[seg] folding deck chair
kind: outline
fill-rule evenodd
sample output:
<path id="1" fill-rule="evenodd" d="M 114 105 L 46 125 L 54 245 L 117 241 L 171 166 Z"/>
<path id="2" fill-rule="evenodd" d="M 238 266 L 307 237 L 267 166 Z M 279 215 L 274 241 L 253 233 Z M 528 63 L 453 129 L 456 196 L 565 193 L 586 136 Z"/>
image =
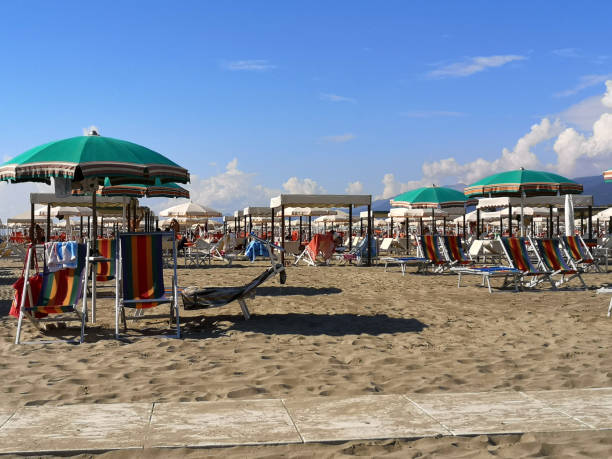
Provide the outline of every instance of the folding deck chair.
<path id="1" fill-rule="evenodd" d="M 115 279 L 116 271 L 116 239 L 96 239 L 96 256 L 110 261 L 98 261 L 92 262 L 96 272 L 91 277 L 91 295 L 92 299 L 91 306 L 91 315 L 90 319 L 93 324 L 96 320 L 96 309 L 97 287 L 97 282 L 107 282 Z"/>
<path id="2" fill-rule="evenodd" d="M 176 334 L 163 336 L 180 338 L 180 317 L 179 313 L 176 262 L 176 241 L 173 232 L 156 232 L 152 233 L 120 233 L 118 237 L 117 251 L 116 302 L 116 315 L 115 337 L 119 339 L 120 318 L 124 323 L 124 329 L 127 330 L 125 308 L 135 308 L 134 320 L 142 317 L 145 309 L 149 309 L 162 304 L 170 303 L 170 324 L 174 318 L 176 325 Z M 168 296 L 164 287 L 163 268 L 162 239 L 172 239 L 172 252 L 174 261 L 172 279 L 172 295 Z"/>
<path id="3" fill-rule="evenodd" d="M 326 234 L 315 234 L 312 239 L 299 256 L 297 256 L 293 264 L 297 266 L 301 260 L 310 266 L 316 266 L 316 260 L 319 254 L 322 256 L 326 264 L 329 264 L 329 261 L 334 253 L 335 245 L 331 232 Z"/>
<path id="4" fill-rule="evenodd" d="M 551 277 L 552 271 L 538 269 L 531 261 L 526 244 L 527 238 L 515 237 L 501 237 L 502 247 L 509 263 L 511 267 L 518 269 L 521 273 L 521 285 L 525 287 L 532 288 L 545 281 L 549 281 L 553 289 L 557 288 Z M 531 280 L 526 282 L 524 277 L 531 277 Z"/>
<path id="5" fill-rule="evenodd" d="M 246 285 L 235 287 L 210 287 L 204 288 L 192 287 L 188 287 L 182 290 L 181 294 L 183 301 L 183 306 L 185 310 L 195 310 L 208 309 L 228 305 L 234 301 L 238 301 L 246 321 L 251 317 L 246 302 L 246 298 L 254 298 L 256 288 L 275 275 L 279 274 L 281 284 L 286 283 L 286 272 L 284 267 L 272 249 L 283 251 L 283 248 L 268 241 L 259 238 L 251 233 L 251 238 L 256 241 L 265 245 L 270 256 L 271 266 Z"/>
<path id="6" fill-rule="evenodd" d="M 586 289 L 587 287 L 578 270 L 570 267 L 563 257 L 560 247 L 560 241 L 557 239 L 535 239 L 535 245 L 533 239 L 529 236 L 529 240 L 532 247 L 537 247 L 536 255 L 543 270 L 552 272 L 551 276 L 561 274 L 561 279 L 554 284 L 558 287 L 576 277 L 580 280 L 583 288 Z"/>
<path id="7" fill-rule="evenodd" d="M 341 254 L 338 256 L 341 260 L 342 264 L 346 264 L 355 261 L 359 264 L 361 264 L 363 259 L 367 258 L 368 252 L 367 243 L 368 237 L 366 236 L 359 241 L 349 252 Z M 372 259 L 378 258 L 378 247 L 376 239 L 372 237 L 372 241 L 370 245 Z"/>
<path id="8" fill-rule="evenodd" d="M 595 262 L 594 258 L 585 242 L 581 236 L 577 235 L 573 236 L 562 236 L 561 239 L 564 251 L 572 267 L 583 272 L 588 272 L 591 268 L 601 273 L 601 270 Z"/>
<path id="9" fill-rule="evenodd" d="M 460 236 L 443 235 L 445 236 L 440 236 L 442 241 L 443 252 L 448 261 L 451 266 L 458 265 L 469 265 L 474 264 L 474 261 L 465 254 L 462 244 Z"/>
<path id="10" fill-rule="evenodd" d="M 35 247 L 30 246 L 27 252 L 27 258 L 24 279 L 15 343 L 19 344 L 52 343 L 56 342 L 83 343 L 87 316 L 86 294 L 84 294 L 88 273 L 89 242 L 85 244 L 77 244 L 77 265 L 75 269 L 65 268 L 52 272 L 45 267 L 43 273 L 42 286 L 36 303 L 33 298 L 31 286 L 29 282 L 31 264 Z M 40 323 L 77 321 L 81 323 L 79 338 L 64 340 L 38 340 L 22 342 L 20 336 L 24 317 L 40 329 Z M 78 307 L 78 302 L 82 300 L 82 306 Z M 29 301 L 26 307 L 26 294 Z M 35 303 L 35 306 L 29 306 Z"/>
<path id="11" fill-rule="evenodd" d="M 444 271 L 444 269 L 449 267 L 448 262 L 444 258 L 440 251 L 439 244 L 439 239 L 437 235 L 422 235 L 417 238 L 418 250 L 422 257 L 430 261 L 430 265 L 433 266 L 433 273 L 440 273 Z"/>

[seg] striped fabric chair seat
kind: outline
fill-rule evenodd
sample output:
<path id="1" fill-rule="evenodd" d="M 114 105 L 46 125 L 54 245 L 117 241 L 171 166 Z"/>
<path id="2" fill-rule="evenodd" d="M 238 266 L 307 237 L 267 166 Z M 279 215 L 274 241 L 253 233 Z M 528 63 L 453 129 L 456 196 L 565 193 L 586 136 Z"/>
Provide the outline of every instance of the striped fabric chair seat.
<path id="1" fill-rule="evenodd" d="M 456 264 L 465 265 L 474 263 L 466 255 L 463 249 L 461 240 L 461 236 L 452 236 L 446 235 L 441 237 L 448 256 L 451 263 Z"/>
<path id="2" fill-rule="evenodd" d="M 116 256 L 116 239 L 98 239 L 96 242 L 96 246 L 99 256 L 112 260 L 107 262 L 99 262 L 95 264 L 96 268 L 96 280 L 102 282 L 114 279 L 116 274 L 116 264 L 115 260 Z"/>
<path id="3" fill-rule="evenodd" d="M 423 257 L 429 260 L 432 264 L 440 266 L 448 263 L 444 260 L 439 248 L 439 240 L 437 235 L 421 235 L 419 238 L 421 249 L 423 253 Z"/>

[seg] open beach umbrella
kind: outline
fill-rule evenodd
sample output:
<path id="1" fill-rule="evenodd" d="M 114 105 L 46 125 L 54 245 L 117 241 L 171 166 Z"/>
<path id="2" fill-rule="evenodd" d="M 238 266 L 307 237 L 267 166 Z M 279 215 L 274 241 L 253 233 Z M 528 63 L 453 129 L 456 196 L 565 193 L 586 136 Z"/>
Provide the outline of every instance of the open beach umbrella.
<path id="1" fill-rule="evenodd" d="M 12 182 L 41 182 L 50 183 L 50 178 L 69 180 L 72 189 L 78 188 L 90 190 L 97 190 L 98 183 L 103 180 L 111 185 L 130 183 L 143 183 L 156 185 L 168 182 L 188 183 L 189 179 L 188 171 L 159 153 L 138 144 L 113 138 L 100 136 L 97 131 L 93 130 L 87 135 L 50 142 L 33 148 L 0 165 L 0 180 Z M 96 210 L 96 192 L 92 196 L 92 208 L 94 216 L 93 234 L 96 234 L 97 227 Z"/>
<path id="2" fill-rule="evenodd" d="M 554 173 L 545 171 L 536 171 L 520 168 L 520 169 L 498 173 L 484 178 L 472 184 L 464 189 L 465 195 L 469 197 L 517 196 L 521 197 L 521 209 L 524 208 L 524 198 L 531 196 L 541 196 L 563 194 L 579 194 L 583 192 L 583 186 L 572 180 Z M 521 236 L 524 236 L 524 216 L 521 211 Z"/>
<path id="3" fill-rule="evenodd" d="M 423 208 L 427 208 L 440 209 L 450 207 L 463 207 L 465 203 L 470 204 L 465 194 L 453 189 L 444 187 L 434 186 L 428 187 L 423 187 L 408 191 L 397 196 L 389 201 L 392 207 Z"/>
<path id="4" fill-rule="evenodd" d="M 171 207 L 160 212 L 159 215 L 163 217 L 175 217 L 198 218 L 221 217 L 222 213 L 216 210 L 189 201 L 188 202 Z"/>

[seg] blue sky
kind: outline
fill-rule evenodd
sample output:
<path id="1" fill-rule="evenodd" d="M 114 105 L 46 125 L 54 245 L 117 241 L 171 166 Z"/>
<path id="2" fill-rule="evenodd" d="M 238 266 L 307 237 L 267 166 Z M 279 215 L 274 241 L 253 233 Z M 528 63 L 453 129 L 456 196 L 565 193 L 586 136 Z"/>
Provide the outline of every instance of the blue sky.
<path id="1" fill-rule="evenodd" d="M 194 173 L 193 199 L 229 211 L 241 206 L 263 204 L 270 195 L 281 191 L 323 191 L 342 194 L 352 182 L 352 190 L 384 197 L 430 181 L 449 183 L 469 180 L 485 172 L 520 164 L 555 169 L 573 176 L 593 174 L 610 159 L 611 150 L 596 139 L 589 143 L 594 123 L 611 108 L 599 102 L 612 75 L 609 21 L 612 5 L 607 2 L 283 2 L 23 2 L 0 2 L 0 152 L 6 159 L 43 142 L 82 134 L 82 129 L 94 124 L 105 135 L 137 142 L 163 153 Z M 0 186 L 0 216 L 26 204 L 5 197 L 28 193 L 30 185 Z M 517 142 L 535 126 L 534 134 L 518 148 Z M 497 162 L 506 147 L 510 156 Z M 423 162 L 434 164 L 425 172 Z M 473 163 L 480 157 L 488 163 Z"/>

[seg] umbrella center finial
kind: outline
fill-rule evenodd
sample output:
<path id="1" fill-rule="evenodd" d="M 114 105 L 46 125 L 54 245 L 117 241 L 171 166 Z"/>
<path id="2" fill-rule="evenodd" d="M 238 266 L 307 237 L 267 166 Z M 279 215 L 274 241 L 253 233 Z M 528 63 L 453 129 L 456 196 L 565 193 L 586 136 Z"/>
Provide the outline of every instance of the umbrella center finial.
<path id="1" fill-rule="evenodd" d="M 87 130 L 86 132 L 86 136 L 100 136 L 98 128 L 94 126 L 90 126 Z"/>

